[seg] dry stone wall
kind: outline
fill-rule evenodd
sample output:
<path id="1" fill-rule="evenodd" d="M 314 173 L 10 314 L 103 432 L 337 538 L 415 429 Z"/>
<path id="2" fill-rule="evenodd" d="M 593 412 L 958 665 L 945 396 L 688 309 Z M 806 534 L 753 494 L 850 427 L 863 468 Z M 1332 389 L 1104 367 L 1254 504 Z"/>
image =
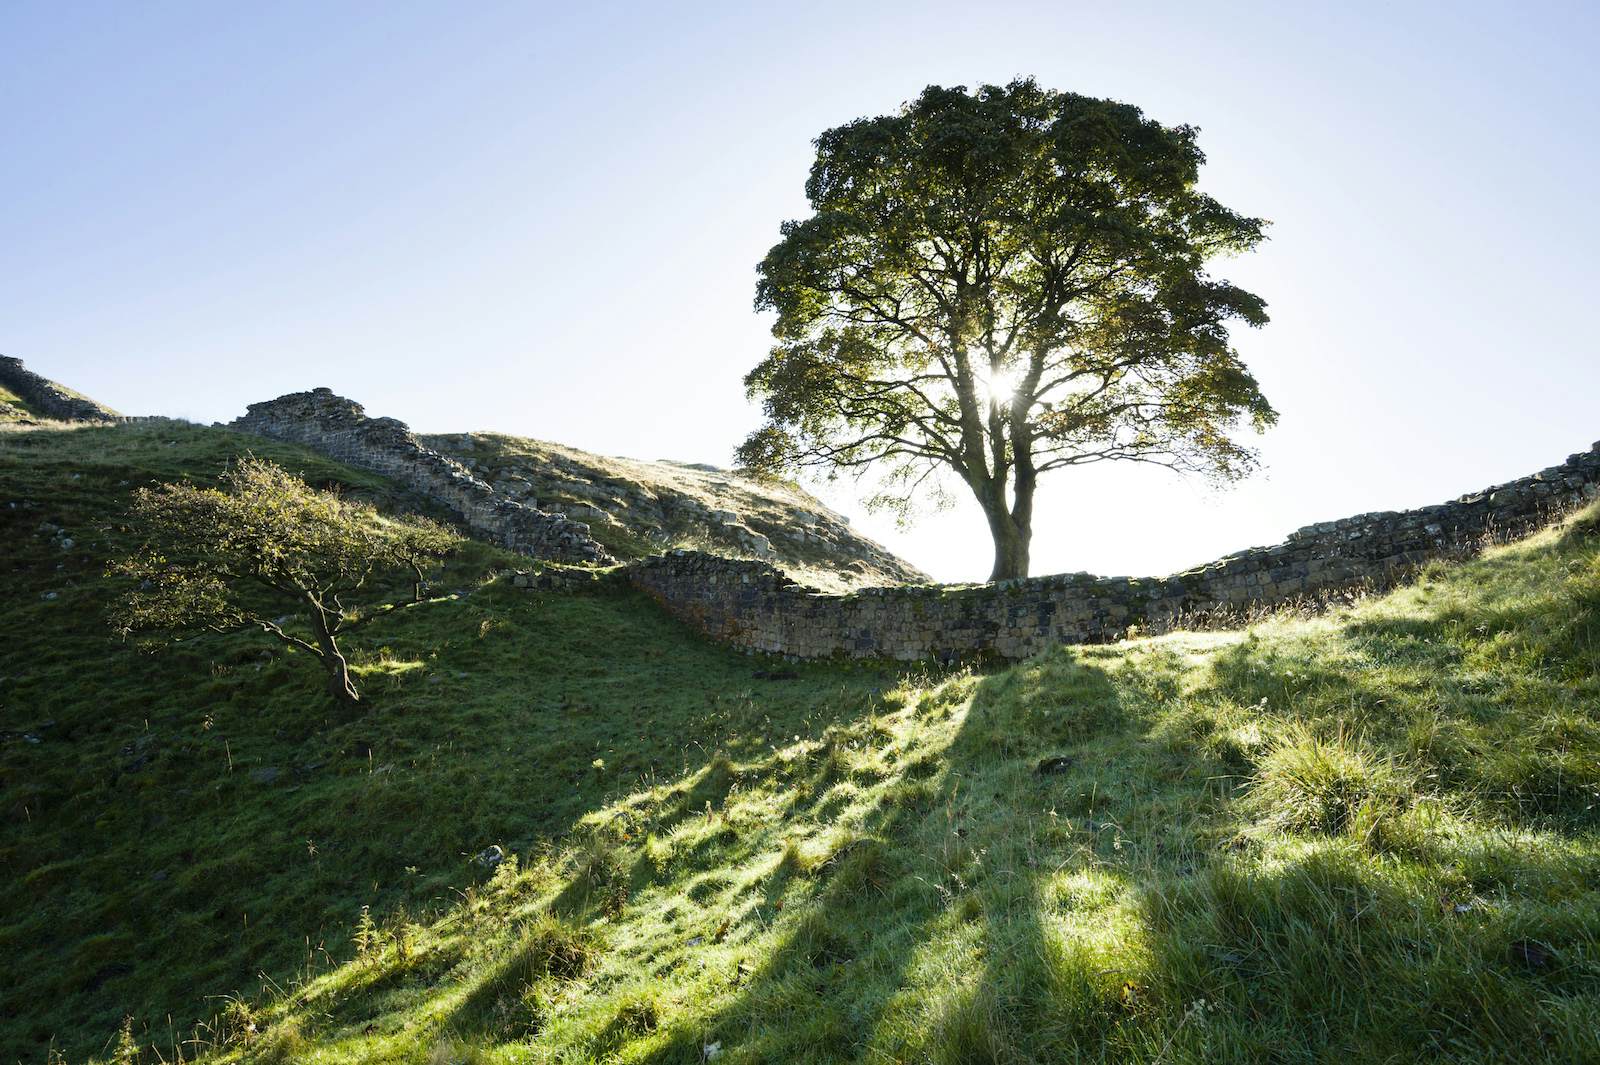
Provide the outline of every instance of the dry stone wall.
<path id="1" fill-rule="evenodd" d="M 1582 502 L 1600 495 L 1599 444 L 1532 476 L 1417 510 L 1365 514 L 1300 529 L 1279 545 L 1247 549 L 1193 570 L 1157 578 L 1100 577 L 1083 573 L 1030 578 L 972 587 L 896 586 L 836 594 L 798 584 L 770 564 L 683 550 L 656 555 L 621 568 L 619 577 L 655 598 L 666 610 L 712 637 L 745 649 L 803 658 L 878 657 L 908 660 L 989 654 L 1016 660 L 1057 644 L 1103 641 L 1120 637 L 1135 625 L 1154 630 L 1391 584 L 1431 559 L 1463 557 L 1489 542 L 1528 533 Z M 360 405 L 322 388 L 252 405 L 230 428 L 309 446 L 339 460 L 392 478 L 456 511 L 469 530 L 531 557 L 578 563 L 614 563 L 589 533 L 589 526 L 500 494 L 458 462 L 424 445 L 399 420 L 367 417 Z M 532 575 L 521 584 L 534 588 L 570 583 L 570 578 L 538 580 Z"/>
<path id="2" fill-rule="evenodd" d="M 18 396 L 36 412 L 46 418 L 73 421 L 116 422 L 121 417 L 114 411 L 29 370 L 20 358 L 0 356 L 0 384 Z"/>
<path id="3" fill-rule="evenodd" d="M 387 476 L 452 509 L 470 530 L 511 550 L 537 558 L 576 563 L 613 561 L 591 536 L 587 525 L 499 495 L 458 462 L 422 445 L 403 422 L 390 418 L 368 418 L 362 406 L 323 387 L 248 406 L 246 414 L 229 424 L 231 429 L 301 444 L 350 465 Z"/>
<path id="4" fill-rule="evenodd" d="M 1015 660 L 1057 644 L 1103 641 L 1120 637 L 1134 624 L 1154 629 L 1300 601 L 1317 600 L 1352 588 L 1388 586 L 1430 559 L 1466 556 L 1490 541 L 1531 532 L 1559 513 L 1600 494 L 1600 445 L 1529 477 L 1418 510 L 1366 514 L 1303 528 L 1278 545 L 1245 550 L 1192 570 L 1162 578 L 1139 579 L 1072 574 L 1022 579 L 969 588 L 907 587 L 871 589 L 844 595 L 825 594 L 791 581 L 770 565 L 681 551 L 648 558 L 625 569 L 626 578 L 677 616 L 715 638 L 746 649 L 809 658 L 837 656 L 912 659 L 990 654 Z"/>

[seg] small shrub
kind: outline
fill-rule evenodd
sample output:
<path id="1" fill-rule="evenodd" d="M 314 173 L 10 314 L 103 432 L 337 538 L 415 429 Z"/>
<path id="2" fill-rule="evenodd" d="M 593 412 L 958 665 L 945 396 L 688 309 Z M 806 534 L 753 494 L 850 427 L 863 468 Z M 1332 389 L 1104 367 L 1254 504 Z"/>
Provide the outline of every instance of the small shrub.
<path id="1" fill-rule="evenodd" d="M 241 996 L 236 994 L 224 997 L 223 1005 L 215 1020 L 214 1034 L 217 1043 L 224 1046 L 253 1039 L 258 1032 L 258 1019 L 247 1001 Z"/>
<path id="2" fill-rule="evenodd" d="M 377 925 L 371 915 L 369 906 L 362 905 L 352 937 L 359 957 L 365 958 L 372 954 L 380 941 Z"/>
<path id="3" fill-rule="evenodd" d="M 143 1058 L 142 1050 L 132 1031 L 133 1020 L 130 1016 L 125 1018 L 118 1034 L 111 1058 L 112 1065 L 139 1065 Z"/>

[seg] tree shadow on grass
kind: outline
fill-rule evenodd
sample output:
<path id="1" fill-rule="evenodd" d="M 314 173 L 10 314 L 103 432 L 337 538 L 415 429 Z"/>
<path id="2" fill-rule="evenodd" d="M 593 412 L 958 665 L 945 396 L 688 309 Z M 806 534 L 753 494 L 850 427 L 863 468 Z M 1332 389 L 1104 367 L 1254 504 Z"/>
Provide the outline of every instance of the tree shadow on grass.
<path id="1" fill-rule="evenodd" d="M 646 1059 L 662 1063 L 701 1061 L 707 1046 L 717 1045 L 729 1061 L 804 1061 L 893 1060 L 903 1049 L 907 1030 L 881 1031 L 885 1014 L 919 1013 L 904 997 L 925 975 L 911 976 L 931 939 L 989 938 L 981 932 L 1028 892 L 1038 873 L 1027 866 L 1030 843 L 999 811 L 1020 792 L 1061 787 L 1062 779 L 1034 774 L 1031 761 L 997 773 L 995 763 L 1015 762 L 1021 748 L 1052 741 L 1057 749 L 1124 723 L 1119 693 L 1102 671 L 1074 664 L 1053 672 L 1059 689 L 1028 712 L 1035 726 L 1047 722 L 1032 744 L 1018 744 L 1000 689 L 1012 682 L 987 676 L 976 681 L 972 704 L 946 748 L 912 750 L 887 777 L 874 781 L 879 798 L 862 814 L 852 818 L 848 838 L 808 869 L 781 862 L 761 886 L 761 909 L 773 914 L 785 903 L 774 938 L 747 937 L 761 957 L 754 965 L 744 958 L 730 975 L 733 991 L 713 1013 L 665 1035 Z M 1007 925 L 1014 959 L 977 965 L 987 975 L 954 990 L 945 1016 L 922 1018 L 944 1032 L 938 1041 L 960 1060 L 974 1060 L 995 1031 L 988 1007 L 996 995 L 986 984 L 1024 979 L 1014 961 L 1032 956 L 1041 938 Z M 806 783 L 810 799 L 789 811 L 790 821 L 804 821 L 829 807 L 832 781 L 821 779 L 825 764 Z M 955 708 L 937 703 L 906 711 L 942 721 Z"/>
<path id="2" fill-rule="evenodd" d="M 1398 820 L 1380 832 L 1306 832 L 1284 849 L 1252 828 L 1251 811 L 1233 800 L 1241 777 L 1204 725 L 1189 733 L 1173 725 L 1181 702 L 1281 705 L 1267 719 L 1334 726 L 1338 707 L 1394 708 L 1393 669 L 1417 663 L 1372 655 L 1374 642 L 1443 640 L 1442 632 L 1369 619 L 1344 627 L 1321 653 L 1332 661 L 1306 673 L 1315 656 L 1284 659 L 1246 642 L 1213 651 L 1198 690 L 1177 701 L 1158 653 L 1109 675 L 1088 652 L 1063 650 L 977 682 L 970 710 L 940 755 L 944 766 L 923 790 L 902 766 L 828 872 L 772 879 L 762 904 L 791 900 L 755 967 L 730 974 L 733 989 L 714 1011 L 664 1035 L 645 1060 L 689 1063 L 716 1043 L 727 1061 L 1322 1061 L 1333 1055 L 1359 1060 L 1577 1060 L 1600 1050 L 1585 1014 L 1600 1003 L 1600 973 L 1593 968 L 1600 902 L 1584 871 L 1596 869 L 1596 845 L 1585 824 L 1512 809 L 1503 828 L 1521 839 L 1434 837 L 1429 853 L 1410 850 L 1416 829 Z M 1426 646 L 1406 652 L 1424 665 L 1449 666 L 1456 650 Z M 1408 731 L 1399 722 L 1370 741 L 1399 757 Z M 1509 896 L 1500 906 L 1477 897 L 1485 890 Z"/>
<path id="3" fill-rule="evenodd" d="M 1595 753 L 1571 707 L 1556 707 L 1550 720 L 1518 717 L 1519 704 L 1458 695 L 1462 661 L 1477 650 L 1446 622 L 1365 612 L 1307 644 L 1232 638 L 1108 649 L 1061 649 L 1007 671 L 961 680 L 906 708 L 876 707 L 912 740 L 876 761 L 870 700 L 851 696 L 816 714 L 801 704 L 824 697 L 824 685 L 798 692 L 766 733 L 787 739 L 790 721 L 807 721 L 808 754 L 795 758 L 751 742 L 719 760 L 715 742 L 698 749 L 678 783 L 644 805 L 631 796 L 585 800 L 631 834 L 597 869 L 577 858 L 551 907 L 572 925 L 607 927 L 652 892 L 695 917 L 668 932 L 703 944 L 619 942 L 580 1032 L 553 1029 L 538 1038 L 598 1058 L 696 1062 L 717 1044 L 723 1061 L 1112 1061 L 1519 1060 L 1583 1060 L 1594 1034 L 1582 1019 L 1600 1003 L 1595 970 L 1597 844 L 1570 790 L 1551 808 L 1511 801 L 1459 832 L 1420 792 L 1375 810 L 1369 827 L 1276 828 L 1235 795 L 1281 741 L 1305 734 L 1378 760 L 1417 762 L 1419 786 L 1451 799 L 1490 779 L 1472 759 L 1515 755 L 1520 773 L 1564 744 L 1562 758 Z M 745 780 L 782 781 L 787 799 L 764 823 L 730 817 Z M 444 1023 L 467 1029 L 492 1012 L 515 965 L 506 961 Z M 679 845 L 653 857 L 647 834 L 673 835 Z M 1513 632 L 1537 630 L 1542 608 L 1531 604 Z M 577 816 L 568 837 L 597 822 Z"/>

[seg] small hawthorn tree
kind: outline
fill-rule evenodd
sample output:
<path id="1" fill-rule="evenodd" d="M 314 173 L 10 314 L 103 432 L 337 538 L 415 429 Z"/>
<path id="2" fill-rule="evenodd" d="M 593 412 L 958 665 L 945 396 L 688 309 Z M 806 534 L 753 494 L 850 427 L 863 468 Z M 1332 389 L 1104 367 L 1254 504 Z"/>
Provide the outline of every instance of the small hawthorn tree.
<path id="1" fill-rule="evenodd" d="M 398 520 L 379 515 L 374 508 L 316 489 L 270 462 L 246 456 L 229 468 L 219 489 L 179 483 L 138 490 L 130 515 L 144 542 L 111 570 L 138 582 L 113 607 L 112 623 L 119 632 L 152 631 L 175 641 L 191 634 L 259 630 L 315 657 L 325 671 L 328 691 L 341 704 L 360 700 L 337 639 L 345 630 L 381 614 L 393 602 L 362 607 L 344 602 L 386 576 L 410 579 L 413 599 L 420 598 L 423 573 L 454 548 L 460 537 L 434 522 L 414 517 Z M 301 636 L 285 614 L 304 624 Z"/>
<path id="2" fill-rule="evenodd" d="M 1232 480 L 1253 470 L 1257 456 L 1234 435 L 1243 424 L 1260 431 L 1277 417 L 1229 343 L 1230 320 L 1259 326 L 1267 320 L 1262 299 L 1206 272 L 1209 260 L 1259 244 L 1265 223 L 1230 210 L 1195 187 L 1203 158 L 1193 126 L 1163 126 L 1128 104 L 1048 90 L 1025 78 L 1003 86 L 929 88 L 897 114 L 858 120 L 822 133 L 806 190 L 814 214 L 782 225 L 782 238 L 760 264 L 756 308 L 776 312 L 774 349 L 744 380 L 767 417 L 738 451 L 745 467 L 779 474 L 811 466 L 881 475 L 876 503 L 910 515 L 919 489 L 945 470 L 967 484 L 987 517 L 994 544 L 993 580 L 1027 574 L 1037 478 L 1048 471 L 1100 461 L 1131 460 Z"/>

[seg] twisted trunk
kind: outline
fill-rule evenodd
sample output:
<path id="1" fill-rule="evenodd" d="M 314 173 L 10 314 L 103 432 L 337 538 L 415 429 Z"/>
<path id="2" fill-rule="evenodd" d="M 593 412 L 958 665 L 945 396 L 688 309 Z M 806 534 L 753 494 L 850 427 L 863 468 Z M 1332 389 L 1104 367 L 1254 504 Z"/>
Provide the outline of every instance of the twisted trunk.
<path id="1" fill-rule="evenodd" d="M 329 621 L 329 612 L 316 597 L 308 594 L 307 600 L 310 606 L 310 615 L 320 654 L 327 673 L 327 689 L 335 701 L 343 705 L 354 705 L 361 699 L 351 679 L 347 662 L 337 646 L 332 626 Z"/>

